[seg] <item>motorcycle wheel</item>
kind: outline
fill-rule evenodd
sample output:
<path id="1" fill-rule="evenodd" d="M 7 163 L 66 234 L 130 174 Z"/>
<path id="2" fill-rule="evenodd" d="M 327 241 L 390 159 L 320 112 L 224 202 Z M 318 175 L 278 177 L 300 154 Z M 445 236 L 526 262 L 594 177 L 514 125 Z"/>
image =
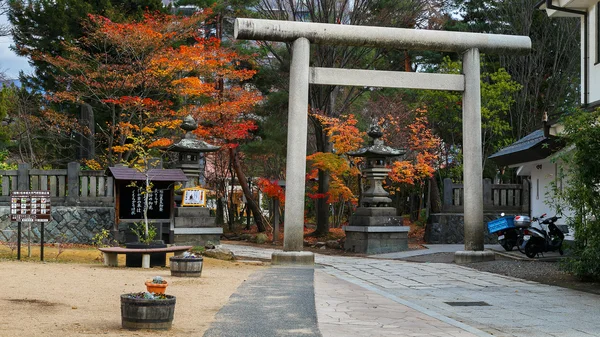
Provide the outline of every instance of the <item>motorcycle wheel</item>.
<path id="1" fill-rule="evenodd" d="M 507 251 L 512 251 L 513 247 L 507 240 L 498 240 L 499 244 Z"/>
<path id="2" fill-rule="evenodd" d="M 530 242 L 528 242 L 525 247 L 525 255 L 530 258 L 535 258 L 538 253 L 536 249 L 535 245 Z"/>

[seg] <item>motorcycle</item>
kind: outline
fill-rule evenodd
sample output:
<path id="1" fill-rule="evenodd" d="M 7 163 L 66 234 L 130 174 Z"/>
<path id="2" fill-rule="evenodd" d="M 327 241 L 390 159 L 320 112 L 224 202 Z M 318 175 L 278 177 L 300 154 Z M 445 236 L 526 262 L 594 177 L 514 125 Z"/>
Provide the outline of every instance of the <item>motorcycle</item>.
<path id="1" fill-rule="evenodd" d="M 523 238 L 522 231 L 522 227 L 528 227 L 530 223 L 529 217 L 520 215 L 514 216 L 504 216 L 504 213 L 501 213 L 501 218 L 488 222 L 488 229 L 489 233 L 496 233 L 498 237 L 498 243 L 507 251 L 512 251 L 515 246 L 519 247 L 519 240 Z"/>
<path id="2" fill-rule="evenodd" d="M 562 245 L 564 238 L 564 234 L 555 224 L 560 217 L 554 216 L 540 222 L 542 215 L 538 221 L 540 228 L 533 227 L 529 227 L 523 230 L 523 238 L 519 246 L 519 251 L 524 252 L 527 257 L 532 258 L 536 257 L 540 253 L 554 251 L 558 251 L 560 255 L 563 255 Z M 543 225 L 546 225 L 547 229 L 544 229 Z"/>

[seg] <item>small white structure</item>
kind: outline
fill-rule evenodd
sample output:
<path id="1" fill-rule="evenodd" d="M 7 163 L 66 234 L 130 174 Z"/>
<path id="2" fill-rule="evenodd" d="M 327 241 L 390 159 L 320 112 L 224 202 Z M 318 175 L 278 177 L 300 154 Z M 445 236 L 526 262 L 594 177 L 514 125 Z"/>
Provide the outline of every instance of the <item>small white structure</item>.
<path id="1" fill-rule="evenodd" d="M 545 213 L 548 216 L 555 216 L 558 212 L 556 205 L 552 203 L 553 186 L 561 190 L 566 182 L 560 178 L 560 166 L 565 164 L 553 160 L 552 154 L 560 149 L 562 145 L 558 141 L 556 136 L 550 133 L 550 128 L 546 127 L 530 134 L 489 157 L 499 165 L 517 168 L 517 176 L 527 177 L 530 181 L 530 208 L 532 217 L 538 217 Z M 562 218 L 557 221 L 557 225 L 566 225 L 567 218 L 571 213 L 562 209 L 563 213 Z"/>

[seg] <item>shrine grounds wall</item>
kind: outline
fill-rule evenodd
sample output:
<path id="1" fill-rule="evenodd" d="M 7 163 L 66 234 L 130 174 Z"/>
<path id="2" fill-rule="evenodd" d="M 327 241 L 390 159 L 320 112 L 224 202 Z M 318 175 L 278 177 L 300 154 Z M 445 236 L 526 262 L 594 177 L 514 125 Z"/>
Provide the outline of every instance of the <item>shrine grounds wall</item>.
<path id="1" fill-rule="evenodd" d="M 96 171 L 82 170 L 78 162 L 68 163 L 67 169 L 51 170 L 40 170 L 31 168 L 29 164 L 19 164 L 17 170 L 0 171 L 0 241 L 8 241 L 16 238 L 18 224 L 10 221 L 10 193 L 14 191 L 41 190 L 50 192 L 51 204 L 51 221 L 45 223 L 45 230 L 44 241 L 50 243 L 59 241 L 71 243 L 89 244 L 95 234 L 104 229 L 110 230 L 114 226 L 115 218 L 113 190 L 113 178 L 106 175 L 104 171 Z M 32 238 L 33 242 L 39 242 L 41 225 L 37 223 L 32 226 Z M 29 223 L 22 222 L 22 229 L 24 234 Z"/>
<path id="2" fill-rule="evenodd" d="M 464 243 L 464 214 L 460 213 L 438 213 L 436 214 L 430 214 L 425 230 L 425 242 L 432 244 L 460 244 Z M 484 232 L 484 243 L 487 244 L 497 243 L 497 238 L 496 234 L 489 234 L 487 228 L 486 223 L 499 217 L 499 214 L 484 214 L 484 223 L 482 224 Z"/>
<path id="3" fill-rule="evenodd" d="M 52 220 L 45 224 L 45 234 L 44 241 L 48 243 L 53 243 L 59 241 L 72 243 L 91 244 L 91 240 L 94 235 L 104 229 L 109 230 L 113 228 L 115 219 L 114 207 L 93 207 L 63 206 L 53 206 L 51 214 Z M 17 230 L 17 222 L 10 222 L 10 206 L 0 206 L 0 241 L 5 241 L 16 240 Z M 36 243 L 40 243 L 40 231 L 41 225 L 36 222 L 32 227 L 32 241 Z M 23 222 L 22 228 L 24 234 L 29 223 Z"/>

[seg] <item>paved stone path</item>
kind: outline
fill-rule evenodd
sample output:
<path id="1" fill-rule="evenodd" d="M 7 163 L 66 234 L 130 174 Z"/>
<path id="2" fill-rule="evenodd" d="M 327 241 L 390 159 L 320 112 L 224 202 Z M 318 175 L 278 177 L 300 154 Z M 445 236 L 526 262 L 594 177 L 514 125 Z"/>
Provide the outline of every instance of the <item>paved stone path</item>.
<path id="1" fill-rule="evenodd" d="M 406 327 L 417 321 L 417 317 L 424 315 L 444 323 L 426 324 L 440 329 L 425 332 L 421 335 L 450 336 L 459 330 L 458 336 L 468 336 L 533 337 L 549 336 L 556 337 L 600 336 L 600 296 L 479 271 L 455 264 L 417 263 L 367 258 L 315 255 L 315 262 L 323 267 L 318 270 L 315 280 L 315 290 L 317 294 L 317 313 L 322 336 L 342 336 L 333 334 L 331 324 L 335 323 L 319 301 L 322 286 L 327 284 L 325 276 L 320 276 L 321 272 L 345 281 L 341 288 L 354 289 L 349 293 L 363 298 L 362 306 L 349 301 L 343 304 L 352 317 L 371 317 L 363 321 L 371 322 L 372 328 L 367 336 L 372 336 L 392 330 L 389 326 L 397 326 L 402 320 L 376 322 L 372 318 L 368 305 L 373 306 L 384 298 L 386 304 L 394 303 L 408 308 L 394 307 L 398 312 L 398 317 L 406 317 Z M 273 250 L 245 246 L 223 245 L 239 256 L 269 259 Z M 337 300 L 341 297 L 347 300 L 348 290 L 340 290 Z M 362 336 L 360 324 L 348 324 L 355 326 L 356 336 Z M 418 331 L 411 334 L 399 334 L 403 336 L 419 336 Z"/>
<path id="2" fill-rule="evenodd" d="M 215 321 L 203 336 L 205 337 L 320 337 L 321 335 L 317 326 L 317 318 L 313 283 L 314 268 L 295 268 L 275 267 L 253 273 L 249 279 L 243 283 L 231 297 L 229 301 L 218 313 Z"/>
<path id="3" fill-rule="evenodd" d="M 458 327 L 442 320 L 435 318 L 376 293 L 367 290 L 360 286 L 334 277 L 316 269 L 315 276 L 315 301 L 317 308 L 319 330 L 326 337 L 367 336 L 371 337 L 422 336 L 458 336 L 473 337 L 479 335 L 477 331 L 467 326 Z M 472 330 L 475 334 L 467 331 Z"/>

